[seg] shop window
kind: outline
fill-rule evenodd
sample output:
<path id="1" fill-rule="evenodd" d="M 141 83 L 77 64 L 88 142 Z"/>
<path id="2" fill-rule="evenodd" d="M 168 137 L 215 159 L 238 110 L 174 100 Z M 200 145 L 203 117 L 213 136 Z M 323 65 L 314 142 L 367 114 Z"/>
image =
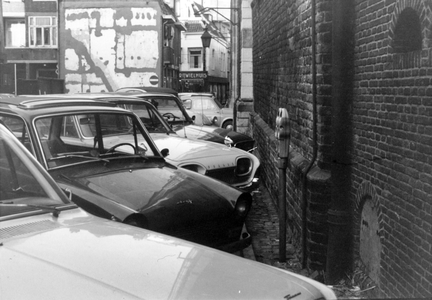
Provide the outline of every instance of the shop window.
<path id="1" fill-rule="evenodd" d="M 412 51 L 421 50 L 422 46 L 422 42 L 421 27 L 420 21 L 416 11 L 410 8 L 406 8 L 400 15 L 395 28 L 394 35 L 393 44 L 393 48 L 395 53 L 404 53 Z"/>
<path id="2" fill-rule="evenodd" d="M 57 47 L 57 18 L 48 16 L 34 16 L 29 18 L 29 47 Z"/>
<path id="3" fill-rule="evenodd" d="M 200 49 L 189 49 L 189 66 L 191 69 L 196 68 L 201 68 L 202 66 L 202 50 Z"/>
<path id="4" fill-rule="evenodd" d="M 26 46 L 26 42 L 25 38 L 26 34 L 26 29 L 25 20 L 23 19 L 5 19 L 4 23 L 5 29 L 5 47 L 24 47 Z"/>

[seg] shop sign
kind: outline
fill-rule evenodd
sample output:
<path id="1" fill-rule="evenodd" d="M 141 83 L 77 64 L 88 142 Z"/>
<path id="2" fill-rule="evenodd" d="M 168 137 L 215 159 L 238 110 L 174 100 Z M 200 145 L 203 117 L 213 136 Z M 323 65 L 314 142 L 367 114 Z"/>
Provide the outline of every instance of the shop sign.
<path id="1" fill-rule="evenodd" d="M 180 79 L 203 79 L 207 78 L 207 72 L 181 72 L 179 75 Z"/>

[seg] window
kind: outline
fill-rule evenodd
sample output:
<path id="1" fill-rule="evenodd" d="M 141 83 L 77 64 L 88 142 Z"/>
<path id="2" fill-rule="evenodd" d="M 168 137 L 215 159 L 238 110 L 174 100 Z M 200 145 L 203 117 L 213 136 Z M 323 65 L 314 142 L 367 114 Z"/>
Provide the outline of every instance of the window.
<path id="1" fill-rule="evenodd" d="M 8 47 L 24 47 L 26 46 L 26 42 L 25 37 L 26 29 L 25 20 L 23 19 L 7 19 L 6 17 L 5 22 L 5 46 Z"/>
<path id="2" fill-rule="evenodd" d="M 18 117 L 10 116 L 4 115 L 6 116 L 0 116 L 0 119 L 12 132 L 28 150 L 32 152 L 32 147 L 31 142 L 29 138 L 28 131 L 24 121 L 20 118 Z"/>
<path id="3" fill-rule="evenodd" d="M 395 34 L 393 42 L 394 53 L 404 53 L 412 51 L 421 50 L 422 48 L 422 37 L 421 26 L 419 18 L 415 10 L 410 8 L 406 8 L 401 14 L 395 28 Z"/>
<path id="4" fill-rule="evenodd" d="M 57 47 L 57 18 L 48 16 L 36 16 L 34 17 L 29 17 L 29 47 Z"/>
<path id="5" fill-rule="evenodd" d="M 200 49 L 189 49 L 189 67 L 192 68 L 201 68 L 202 66 L 202 50 Z"/>

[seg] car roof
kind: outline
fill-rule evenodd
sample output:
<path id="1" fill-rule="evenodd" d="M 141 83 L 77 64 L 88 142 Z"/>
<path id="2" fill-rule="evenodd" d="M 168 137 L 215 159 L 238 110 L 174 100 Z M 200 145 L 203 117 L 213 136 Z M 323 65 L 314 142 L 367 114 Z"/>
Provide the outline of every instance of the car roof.
<path id="1" fill-rule="evenodd" d="M 123 87 L 116 90 L 116 92 L 123 92 L 131 90 L 135 90 L 145 92 L 160 93 L 164 93 L 178 95 L 178 92 L 175 90 L 171 88 L 163 87 L 148 87 L 143 86 L 139 87 Z"/>
<path id="2" fill-rule="evenodd" d="M 182 93 L 179 93 L 179 96 L 204 96 L 213 97 L 214 95 L 210 93 L 191 93 L 186 92 Z"/>
<path id="3" fill-rule="evenodd" d="M 173 94 L 167 93 L 154 93 L 150 92 L 134 91 L 127 92 L 123 91 L 118 92 L 116 91 L 111 93 L 124 96 L 129 96 L 138 97 L 136 96 L 143 97 L 171 97 L 178 98 L 178 96 Z"/>
<path id="4" fill-rule="evenodd" d="M 21 96 L 10 98 L 0 99 L 0 109 L 4 110 L 13 111 L 16 113 L 17 109 L 22 111 L 26 111 L 26 114 L 31 115 L 37 110 L 39 115 L 41 110 L 45 111 L 42 113 L 55 113 L 64 112 L 66 107 L 72 110 L 77 111 L 100 110 L 121 111 L 125 112 L 126 110 L 116 107 L 115 103 L 101 100 L 93 99 L 89 97 L 80 96 L 76 97 L 72 95 L 67 96 L 49 94 L 51 95 L 39 95 Z"/>

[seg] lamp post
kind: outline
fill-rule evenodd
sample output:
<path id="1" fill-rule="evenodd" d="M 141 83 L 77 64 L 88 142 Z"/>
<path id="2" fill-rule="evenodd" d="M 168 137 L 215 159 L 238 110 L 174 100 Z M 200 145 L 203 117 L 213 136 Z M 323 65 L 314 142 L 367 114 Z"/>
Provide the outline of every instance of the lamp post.
<path id="1" fill-rule="evenodd" d="M 205 73 L 206 69 L 206 48 L 210 46 L 211 39 L 212 37 L 210 33 L 208 32 L 208 28 L 206 27 L 202 36 L 201 37 L 203 49 L 203 70 Z"/>

